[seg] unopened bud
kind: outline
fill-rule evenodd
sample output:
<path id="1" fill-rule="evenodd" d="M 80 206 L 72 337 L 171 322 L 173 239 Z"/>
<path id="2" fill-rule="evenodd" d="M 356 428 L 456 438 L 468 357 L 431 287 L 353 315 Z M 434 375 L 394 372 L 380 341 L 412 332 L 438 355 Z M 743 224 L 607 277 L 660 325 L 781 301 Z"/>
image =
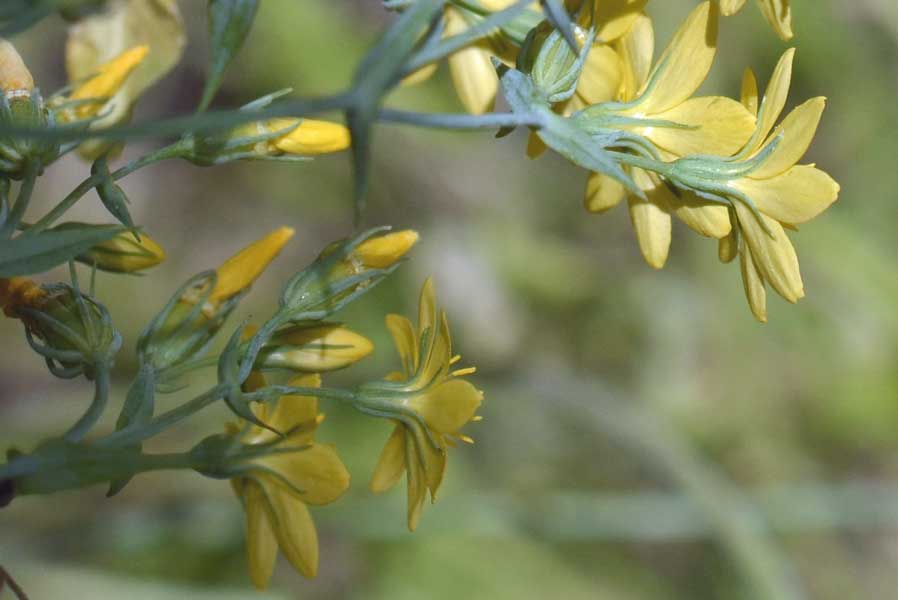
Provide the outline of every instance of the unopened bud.
<path id="1" fill-rule="evenodd" d="M 314 373 L 341 369 L 354 363 L 370 354 L 373 350 L 374 346 L 367 338 L 344 327 L 334 324 L 323 324 L 310 327 L 296 326 L 277 332 L 263 348 L 255 364 L 259 369 L 288 369 L 292 371 Z"/>

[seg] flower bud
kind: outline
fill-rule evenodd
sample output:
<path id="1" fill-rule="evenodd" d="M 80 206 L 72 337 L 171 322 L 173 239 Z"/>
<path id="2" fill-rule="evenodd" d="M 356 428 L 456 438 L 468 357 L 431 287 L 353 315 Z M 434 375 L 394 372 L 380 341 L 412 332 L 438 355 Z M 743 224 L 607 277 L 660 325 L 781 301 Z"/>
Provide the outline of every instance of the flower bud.
<path id="1" fill-rule="evenodd" d="M 349 366 L 370 354 L 374 347 L 368 339 L 361 335 L 336 324 L 321 324 L 310 327 L 294 326 L 277 332 L 262 349 L 254 366 L 259 369 L 287 369 L 299 372 L 315 373 L 336 370 Z"/>
<path id="2" fill-rule="evenodd" d="M 34 87 L 34 82 L 31 74 L 13 45 L 8 41 L 0 39 L 0 88 L 9 100 L 22 96 L 29 97 Z"/>
<path id="3" fill-rule="evenodd" d="M 157 243 L 145 234 L 140 234 L 139 239 L 133 232 L 123 232 L 76 257 L 78 261 L 93 266 L 104 271 L 120 273 L 135 273 L 153 267 L 161 263 L 165 258 L 165 252 Z"/>
<path id="4" fill-rule="evenodd" d="M 20 281 L 6 284 L 7 289 L 13 289 L 12 294 L 8 294 L 6 309 L 22 320 L 27 329 L 32 348 L 47 359 L 49 368 L 54 375 L 67 378 L 83 373 L 92 379 L 94 367 L 101 361 L 108 361 L 119 350 L 122 341 L 119 333 L 114 329 L 108 310 L 100 303 L 67 284 L 57 284 L 37 289 L 32 282 Z M 10 296 L 15 298 L 15 304 L 9 301 Z"/>
<path id="5" fill-rule="evenodd" d="M 143 361 L 150 362 L 159 370 L 167 368 L 189 359 L 202 352 L 217 333 L 246 290 L 255 281 L 293 235 L 295 230 L 283 226 L 248 246 L 224 262 L 215 272 L 215 279 L 208 273 L 194 277 L 179 290 L 141 336 L 138 347 Z"/>
<path id="6" fill-rule="evenodd" d="M 7 41 L 0 39 L 0 122 L 1 126 L 27 128 L 46 128 L 49 124 L 49 116 L 39 92 L 34 88 L 34 82 L 31 74 L 13 45 Z M 57 142 L 14 137 L 0 140 L 0 175 L 20 180 L 24 175 L 27 164 L 40 169 L 57 158 L 59 147 Z"/>

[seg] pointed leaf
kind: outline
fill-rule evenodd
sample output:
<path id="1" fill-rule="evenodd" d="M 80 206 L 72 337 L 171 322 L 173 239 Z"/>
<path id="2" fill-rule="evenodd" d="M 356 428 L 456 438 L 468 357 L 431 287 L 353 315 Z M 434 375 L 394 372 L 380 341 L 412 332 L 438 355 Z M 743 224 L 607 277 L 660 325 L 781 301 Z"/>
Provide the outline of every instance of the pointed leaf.
<path id="1" fill-rule="evenodd" d="M 40 273 L 73 259 L 78 255 L 124 231 L 125 228 L 115 225 L 81 225 L 63 230 L 48 230 L 35 235 L 4 240 L 0 240 L 0 277 L 10 277 Z"/>
<path id="2" fill-rule="evenodd" d="M 252 26 L 259 4 L 258 0 L 209 0 L 207 8 L 211 53 L 209 69 L 200 105 L 201 109 L 207 108 L 221 85 L 224 73 L 242 46 Z"/>

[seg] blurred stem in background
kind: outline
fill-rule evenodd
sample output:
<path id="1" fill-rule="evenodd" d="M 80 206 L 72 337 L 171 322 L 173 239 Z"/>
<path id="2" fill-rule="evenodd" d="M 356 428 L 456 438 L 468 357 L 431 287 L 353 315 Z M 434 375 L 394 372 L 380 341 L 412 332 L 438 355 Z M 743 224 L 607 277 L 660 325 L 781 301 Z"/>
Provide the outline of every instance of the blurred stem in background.
<path id="1" fill-rule="evenodd" d="M 673 482 L 699 507 L 718 541 L 727 552 L 754 590 L 753 597 L 774 600 L 799 600 L 805 598 L 796 574 L 788 558 L 768 535 L 764 515 L 721 471 L 695 451 L 675 428 L 667 425 L 651 407 L 614 399 L 594 383 L 567 378 L 565 393 L 559 394 L 550 386 L 533 382 L 547 402 L 566 403 L 574 410 L 590 418 L 591 425 L 598 431 L 620 442 Z"/>

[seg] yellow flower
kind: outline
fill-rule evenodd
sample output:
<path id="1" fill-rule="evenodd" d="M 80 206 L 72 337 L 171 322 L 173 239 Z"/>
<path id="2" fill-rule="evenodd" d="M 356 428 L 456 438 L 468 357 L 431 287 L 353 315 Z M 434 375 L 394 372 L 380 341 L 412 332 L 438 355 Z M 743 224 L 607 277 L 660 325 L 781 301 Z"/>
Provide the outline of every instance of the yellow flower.
<path id="1" fill-rule="evenodd" d="M 728 156 L 739 150 L 750 137 L 755 124 L 754 116 L 735 100 L 719 96 L 691 97 L 707 76 L 716 53 L 717 19 L 714 9 L 707 0 L 694 9 L 651 71 L 654 37 L 651 21 L 645 15 L 637 18 L 630 31 L 615 44 L 624 66 L 621 89 L 622 104 L 602 108 L 608 114 L 638 120 L 635 124 L 620 125 L 618 129 L 636 134 L 650 142 L 661 159 L 670 162 L 682 156 L 701 154 Z M 707 203 L 689 192 L 675 196 L 658 175 L 641 169 L 628 168 L 632 179 L 646 195 L 645 199 L 628 194 L 621 184 L 607 175 L 594 173 L 589 177 L 584 204 L 590 212 L 603 212 L 617 205 L 624 197 L 628 197 L 630 215 L 643 257 L 651 267 L 662 268 L 667 259 L 671 238 L 671 212 L 701 235 L 720 239 L 729 233 L 730 225 L 726 207 Z"/>
<path id="2" fill-rule="evenodd" d="M 828 174 L 812 165 L 797 165 L 813 139 L 825 105 L 825 98 L 812 98 L 794 109 L 777 127 L 773 128 L 784 108 L 790 85 L 794 50 L 790 49 L 783 54 L 768 85 L 759 113 L 757 127 L 751 140 L 733 161 L 761 161 L 758 165 L 746 175 L 736 177 L 724 182 L 729 194 L 734 199 L 735 219 L 733 234 L 721 248 L 720 255 L 724 260 L 733 258 L 738 248 L 746 295 L 755 318 L 763 322 L 767 320 L 765 283 L 769 283 L 783 298 L 794 303 L 805 295 L 795 251 L 784 229 L 806 222 L 820 214 L 837 199 L 840 187 Z M 744 81 L 743 100 L 748 107 L 757 106 L 757 91 L 753 75 L 747 74 Z M 753 203 L 758 212 L 753 214 L 746 201 Z"/>
<path id="3" fill-rule="evenodd" d="M 94 265 L 100 270 L 123 273 L 131 273 L 141 271 L 160 264 L 165 258 L 165 252 L 155 241 L 145 234 L 140 234 L 139 240 L 132 232 L 124 232 L 94 247 L 78 257 L 78 260 L 90 265 Z"/>
<path id="4" fill-rule="evenodd" d="M 284 135 L 258 142 L 255 146 L 255 151 L 261 155 L 270 156 L 278 156 L 286 154 L 306 156 L 337 152 L 350 147 L 351 139 L 349 129 L 340 124 L 317 120 L 289 118 L 278 118 L 246 125 L 238 129 L 234 135 L 238 137 L 253 137 L 274 134 L 280 131 L 285 131 Z"/>
<path id="5" fill-rule="evenodd" d="M 774 30 L 784 41 L 793 38 L 790 0 L 758 0 L 757 3 L 761 11 L 765 18 Z M 737 13 L 745 4 L 747 0 L 719 0 L 722 15 L 728 16 Z"/>
<path id="6" fill-rule="evenodd" d="M 317 533 L 307 506 L 328 504 L 339 498 L 348 487 L 350 476 L 332 446 L 313 442 L 313 432 L 324 416 L 318 414 L 317 400 L 313 397 L 287 395 L 281 397 L 274 405 L 254 407 L 254 413 L 259 420 L 286 435 L 279 441 L 277 434 L 257 426 L 249 426 L 239 437 L 240 442 L 250 445 L 273 444 L 275 451 L 251 460 L 241 475 L 230 480 L 233 488 L 245 508 L 247 553 L 250 577 L 256 589 L 266 588 L 274 569 L 278 548 L 294 568 L 307 577 L 315 577 L 318 565 L 318 546 Z M 320 376 L 307 375 L 290 381 L 290 385 L 306 387 L 320 387 Z M 264 386 L 263 379 L 256 382 Z M 236 425 L 229 430 L 235 432 Z"/>
<path id="7" fill-rule="evenodd" d="M 451 355 L 451 343 L 445 312 L 437 309 L 432 281 L 428 279 L 422 288 L 417 331 L 406 317 L 395 315 L 387 316 L 387 325 L 393 337 L 403 365 L 402 373 L 391 374 L 379 390 L 388 390 L 398 414 L 394 431 L 387 441 L 374 472 L 370 485 L 373 492 L 382 492 L 395 485 L 405 471 L 407 478 L 408 508 L 408 528 L 414 531 L 418 523 L 428 489 L 434 502 L 446 468 L 446 453 L 449 446 L 454 446 L 456 439 L 471 442 L 470 438 L 458 432 L 465 424 L 476 419 L 475 413 L 482 401 L 482 392 L 460 377 L 474 372 L 473 368 L 450 371 L 450 366 L 460 358 Z"/>
<path id="8" fill-rule="evenodd" d="M 294 229 L 287 227 L 281 227 L 253 243 L 225 261 L 216 271 L 216 281 L 206 303 L 213 307 L 245 290 L 256 280 L 294 234 Z"/>
<path id="9" fill-rule="evenodd" d="M 68 112 L 63 112 L 62 122 L 78 119 L 85 119 L 95 116 L 101 112 L 106 104 L 117 92 L 128 78 L 147 56 L 150 49 L 146 46 L 136 46 L 124 52 L 110 61 L 97 67 L 96 74 L 76 86 L 68 97 L 68 101 L 85 101 L 73 110 L 74 116 L 66 116 Z"/>
<path id="10" fill-rule="evenodd" d="M 100 9 L 81 19 L 69 27 L 66 49 L 66 69 L 69 81 L 75 84 L 94 76 L 107 64 L 133 48 L 148 47 L 150 51 L 129 76 L 113 89 L 94 91 L 88 97 L 92 98 L 109 97 L 108 102 L 86 106 L 85 110 L 93 109 L 89 116 L 99 117 L 91 126 L 99 128 L 121 123 L 129 120 L 134 105 L 145 90 L 176 66 L 186 44 L 184 25 L 176 0 L 106 0 Z M 78 152 L 82 157 L 92 160 L 108 151 L 114 144 L 106 140 L 88 140 L 79 145 Z M 85 118 L 74 114 L 67 118 Z"/>
<path id="11" fill-rule="evenodd" d="M 0 39 L 0 88 L 8 98 L 14 98 L 18 96 L 29 96 L 34 87 L 33 77 L 15 48 L 10 42 Z"/>
<path id="12" fill-rule="evenodd" d="M 288 369 L 301 372 L 321 372 L 342 369 L 369 355 L 374 349 L 373 344 L 365 337 L 340 325 L 324 323 L 313 326 L 294 326 L 278 331 L 263 348 L 256 362 L 257 367 L 263 369 Z"/>

